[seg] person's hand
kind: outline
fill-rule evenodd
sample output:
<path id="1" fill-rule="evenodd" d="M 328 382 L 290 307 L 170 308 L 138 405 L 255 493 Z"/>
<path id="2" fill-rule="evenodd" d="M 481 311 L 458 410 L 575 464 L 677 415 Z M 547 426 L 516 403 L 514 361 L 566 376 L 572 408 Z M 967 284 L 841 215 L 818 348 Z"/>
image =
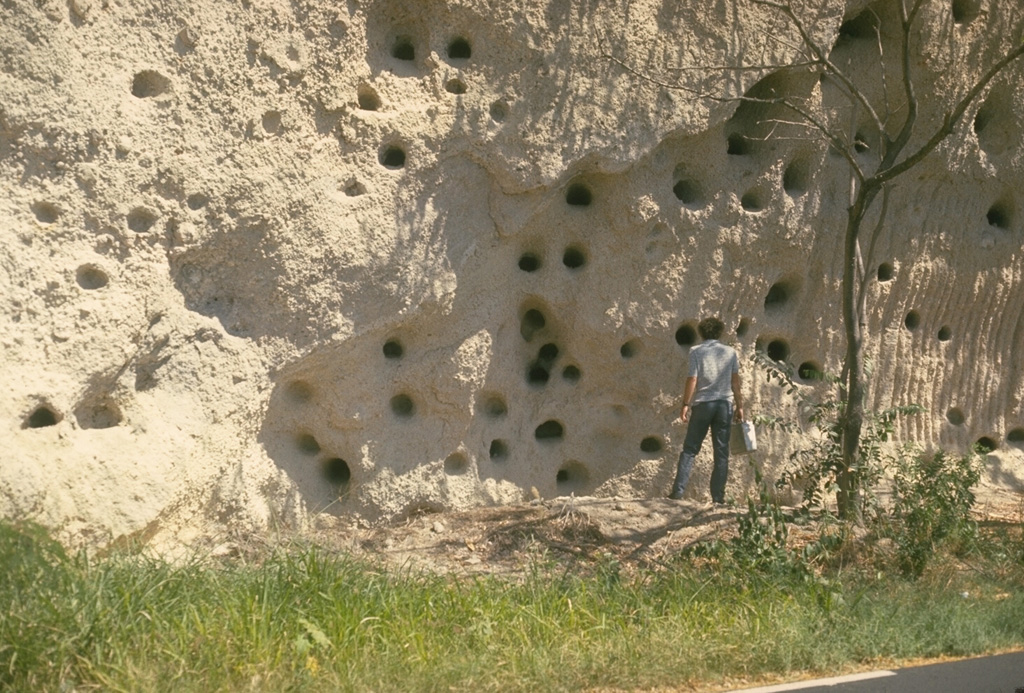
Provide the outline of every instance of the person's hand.
<path id="1" fill-rule="evenodd" d="M 743 407 L 736 407 L 734 413 L 734 420 L 737 422 L 742 422 L 744 419 Z"/>
<path id="2" fill-rule="evenodd" d="M 680 418 L 683 423 L 688 423 L 690 417 L 691 407 L 687 405 L 684 405 L 681 410 L 680 414 Z"/>

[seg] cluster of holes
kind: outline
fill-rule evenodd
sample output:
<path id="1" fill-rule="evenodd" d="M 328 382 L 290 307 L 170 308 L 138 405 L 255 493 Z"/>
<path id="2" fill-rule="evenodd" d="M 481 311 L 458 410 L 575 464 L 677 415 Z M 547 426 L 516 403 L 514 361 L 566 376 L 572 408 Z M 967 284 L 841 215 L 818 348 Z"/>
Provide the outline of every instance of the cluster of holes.
<path id="1" fill-rule="evenodd" d="M 82 289 L 89 290 L 96 290 L 102 288 L 108 284 L 108 276 L 99 268 L 94 265 L 81 265 L 76 272 L 76 278 L 77 282 Z"/>
<path id="2" fill-rule="evenodd" d="M 138 98 L 153 98 L 158 97 L 166 93 L 170 87 L 170 80 L 162 74 L 152 70 L 143 70 L 135 75 L 133 79 L 131 90 L 132 95 Z"/>
<path id="3" fill-rule="evenodd" d="M 53 409 L 46 405 L 40 405 L 27 416 L 23 425 L 24 428 L 30 428 L 34 429 L 48 427 L 56 425 L 61 419 L 58 413 Z"/>
<path id="4" fill-rule="evenodd" d="M 30 208 L 39 223 L 48 225 L 56 222 L 60 214 L 58 207 L 51 203 L 43 201 L 38 201 L 31 204 Z"/>
<path id="5" fill-rule="evenodd" d="M 386 168 L 395 170 L 403 168 L 406 162 L 406 152 L 402 147 L 396 144 L 390 144 L 382 147 L 379 157 L 380 163 Z"/>
<path id="6" fill-rule="evenodd" d="M 585 266 L 587 261 L 586 255 L 583 249 L 574 245 L 567 247 L 563 253 L 562 261 L 564 266 L 571 270 L 579 269 Z M 540 256 L 533 252 L 525 252 L 520 257 L 517 264 L 520 270 L 529 273 L 537 272 L 542 266 L 542 261 Z"/>
<path id="7" fill-rule="evenodd" d="M 536 358 L 529 364 L 527 372 L 527 380 L 528 384 L 536 386 L 541 386 L 547 383 L 550 377 L 550 371 L 559 353 L 558 347 L 553 343 L 547 343 L 541 347 Z"/>
<path id="8" fill-rule="evenodd" d="M 145 233 L 149 231 L 155 223 L 157 219 L 157 215 L 151 210 L 145 207 L 140 206 L 131 210 L 127 216 L 126 221 L 129 229 L 134 232 L 139 233 Z"/>

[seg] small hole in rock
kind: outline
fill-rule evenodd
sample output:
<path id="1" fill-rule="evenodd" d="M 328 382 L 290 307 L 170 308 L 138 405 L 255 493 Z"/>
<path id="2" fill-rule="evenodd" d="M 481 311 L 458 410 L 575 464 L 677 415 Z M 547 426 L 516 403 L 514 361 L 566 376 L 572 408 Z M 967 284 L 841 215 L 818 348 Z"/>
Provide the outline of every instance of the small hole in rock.
<path id="1" fill-rule="evenodd" d="M 406 153 L 401 147 L 394 145 L 389 145 L 383 149 L 380 155 L 380 163 L 387 168 L 392 169 L 399 169 L 405 166 L 406 160 Z"/>
<path id="2" fill-rule="evenodd" d="M 735 334 L 739 337 L 744 337 L 748 333 L 750 326 L 750 318 L 742 318 L 739 322 L 735 330 Z"/>
<path id="3" fill-rule="evenodd" d="M 25 427 L 34 429 L 52 426 L 58 424 L 59 418 L 53 410 L 45 406 L 40 406 L 26 419 Z"/>
<path id="4" fill-rule="evenodd" d="M 468 89 L 467 85 L 460 79 L 455 78 L 448 80 L 445 84 L 445 90 L 450 93 L 456 95 L 461 95 L 466 93 Z"/>
<path id="5" fill-rule="evenodd" d="M 979 0 L 953 0 L 951 7 L 951 11 L 954 22 L 958 24 L 963 24 L 971 22 L 979 16 L 980 12 L 980 4 Z"/>
<path id="6" fill-rule="evenodd" d="M 582 488 L 589 482 L 589 473 L 586 467 L 582 464 L 576 461 L 568 461 L 556 472 L 556 482 L 560 492 L 566 492 Z"/>
<path id="7" fill-rule="evenodd" d="M 678 345 L 685 347 L 689 347 L 697 342 L 697 332 L 694 326 L 689 324 L 684 324 L 678 328 L 675 334 L 675 339 Z"/>
<path id="8" fill-rule="evenodd" d="M 877 270 L 877 278 L 879 282 L 886 282 L 891 281 L 894 277 L 894 266 L 889 263 L 881 263 Z"/>
<path id="9" fill-rule="evenodd" d="M 307 455 L 315 455 L 321 451 L 321 447 L 313 435 L 306 433 L 298 435 L 295 440 L 295 443 L 298 450 Z"/>
<path id="10" fill-rule="evenodd" d="M 324 461 L 322 465 L 322 472 L 325 479 L 330 483 L 340 486 L 345 486 L 350 482 L 351 476 L 351 471 L 347 462 L 338 456 Z"/>
<path id="11" fill-rule="evenodd" d="M 77 269 L 76 276 L 77 281 L 80 287 L 86 290 L 94 290 L 99 289 L 107 285 L 108 281 L 107 275 L 100 269 L 92 265 L 83 265 Z"/>
<path id="12" fill-rule="evenodd" d="M 450 455 L 445 459 L 444 466 L 445 475 L 460 475 L 466 473 L 469 468 L 468 460 L 463 454 L 458 452 Z"/>
<path id="13" fill-rule="evenodd" d="M 854 141 L 853 145 L 854 149 L 857 153 L 863 153 L 870 150 L 870 146 L 868 143 L 866 135 L 858 130 L 854 137 Z"/>
<path id="14" fill-rule="evenodd" d="M 587 261 L 582 250 L 578 247 L 570 246 L 564 251 L 563 258 L 563 264 L 570 269 L 577 269 L 583 267 Z"/>
<path id="15" fill-rule="evenodd" d="M 839 40 L 858 40 L 875 39 L 877 32 L 877 23 L 875 17 L 875 13 L 871 10 L 864 10 L 854 18 L 846 21 L 841 24 L 839 32 Z"/>
<path id="16" fill-rule="evenodd" d="M 542 313 L 536 309 L 530 309 L 524 315 L 521 322 L 521 335 L 527 342 L 531 341 L 534 334 L 545 327 L 546 321 Z"/>
<path id="17" fill-rule="evenodd" d="M 696 181 L 689 179 L 685 179 L 677 181 L 673 188 L 673 193 L 679 201 L 686 205 L 699 205 L 703 200 L 703 194 L 699 185 Z"/>
<path id="18" fill-rule="evenodd" d="M 367 190 L 365 186 L 355 179 L 351 179 L 345 184 L 344 191 L 345 195 L 349 197 L 357 197 L 366 194 Z"/>
<path id="19" fill-rule="evenodd" d="M 392 339 L 387 341 L 383 346 L 382 351 L 386 359 L 400 359 L 404 353 L 404 349 L 401 343 L 397 340 Z"/>
<path id="20" fill-rule="evenodd" d="M 759 191 L 754 190 L 746 192 L 741 199 L 741 205 L 743 209 L 749 212 L 757 212 L 763 210 L 765 205 L 763 197 Z"/>
<path id="21" fill-rule="evenodd" d="M 654 436 L 650 436 L 643 439 L 640 444 L 641 451 L 647 453 L 655 453 L 660 452 L 663 448 L 663 441 L 658 437 Z"/>
<path id="22" fill-rule="evenodd" d="M 965 424 L 965 417 L 961 409 L 955 407 L 949 409 L 946 414 L 946 418 L 948 422 L 957 426 Z"/>
<path id="23" fill-rule="evenodd" d="M 807 164 L 802 161 L 793 161 L 785 170 L 783 176 L 783 187 L 785 192 L 793 197 L 797 197 L 803 194 L 809 188 L 809 173 Z"/>
<path id="24" fill-rule="evenodd" d="M 912 331 L 917 329 L 920 325 L 921 318 L 918 312 L 914 310 L 910 310 L 907 314 L 904 321 L 904 324 L 907 329 Z"/>
<path id="25" fill-rule="evenodd" d="M 554 361 L 558 356 L 559 350 L 556 344 L 552 343 L 548 343 L 541 347 L 538 353 L 538 359 L 549 363 Z"/>
<path id="26" fill-rule="evenodd" d="M 940 341 L 949 341 L 952 337 L 952 329 L 948 326 L 942 326 L 938 332 L 937 336 Z"/>
<path id="27" fill-rule="evenodd" d="M 390 403 L 391 410 L 395 415 L 403 418 L 407 418 L 413 416 L 415 407 L 411 398 L 405 394 L 398 394 L 391 398 Z"/>
<path id="28" fill-rule="evenodd" d="M 1024 428 L 1016 428 L 1007 433 L 1007 441 L 1012 444 L 1019 445 L 1024 444 Z"/>
<path id="29" fill-rule="evenodd" d="M 52 203 L 39 201 L 32 203 L 30 207 L 38 222 L 42 224 L 52 224 L 56 222 L 60 213 L 58 208 Z"/>
<path id="30" fill-rule="evenodd" d="M 783 339 L 774 339 L 768 343 L 766 350 L 768 357 L 777 362 L 785 362 L 790 353 L 790 348 L 787 342 Z"/>
<path id="31" fill-rule="evenodd" d="M 132 85 L 131 92 L 136 98 L 151 98 L 160 96 L 167 92 L 170 86 L 169 79 L 157 72 L 150 70 L 145 70 L 135 74 Z"/>
<path id="32" fill-rule="evenodd" d="M 484 397 L 481 402 L 481 409 L 486 415 L 492 418 L 499 418 L 507 415 L 507 406 L 504 400 L 501 396 L 492 394 Z"/>
<path id="33" fill-rule="evenodd" d="M 491 104 L 489 111 L 491 117 L 495 122 L 500 123 L 506 119 L 509 113 L 509 105 L 502 101 L 496 101 Z"/>
<path id="34" fill-rule="evenodd" d="M 269 134 L 273 134 L 278 132 L 282 123 L 282 117 L 280 112 L 273 110 L 265 112 L 262 118 L 262 126 L 265 132 Z"/>
<path id="35" fill-rule="evenodd" d="M 130 230 L 137 233 L 144 233 L 149 231 L 155 223 L 157 219 L 157 215 L 150 210 L 144 207 L 136 207 L 127 215 L 127 224 Z"/>
<path id="36" fill-rule="evenodd" d="M 518 266 L 521 270 L 528 273 L 537 271 L 540 268 L 541 264 L 540 258 L 536 255 L 532 253 L 525 253 L 519 258 Z"/>
<path id="37" fill-rule="evenodd" d="M 620 346 L 620 354 L 622 358 L 629 359 L 638 354 L 641 347 L 640 340 L 630 340 Z"/>
<path id="38" fill-rule="evenodd" d="M 381 106 L 381 100 L 375 89 L 369 85 L 364 84 L 359 86 L 357 93 L 357 100 L 358 106 L 361 110 L 372 111 L 377 111 Z"/>
<path id="39" fill-rule="evenodd" d="M 750 148 L 748 140 L 742 135 L 738 133 L 733 133 L 729 135 L 727 142 L 727 154 L 737 156 L 748 155 L 750 152 Z"/>
<path id="40" fill-rule="evenodd" d="M 204 207 L 209 203 L 209 199 L 205 194 L 199 193 L 191 194 L 187 199 L 187 204 L 189 208 L 195 211 Z"/>
<path id="41" fill-rule="evenodd" d="M 461 37 L 455 37 L 449 44 L 447 50 L 447 54 L 450 59 L 469 59 L 472 54 L 472 49 L 468 39 Z"/>
<path id="42" fill-rule="evenodd" d="M 764 307 L 766 311 L 772 311 L 782 308 L 789 300 L 795 289 L 790 282 L 780 281 L 772 285 L 766 295 L 764 302 Z"/>
<path id="43" fill-rule="evenodd" d="M 1011 213 L 1009 207 L 1004 203 L 998 203 L 989 209 L 986 216 L 989 225 L 998 228 L 1005 230 L 1009 229 L 1011 225 Z"/>
<path id="44" fill-rule="evenodd" d="M 569 365 L 564 368 L 562 374 L 562 378 L 570 382 L 576 382 L 580 380 L 581 376 L 581 371 L 577 366 Z"/>
<path id="45" fill-rule="evenodd" d="M 415 61 L 415 49 L 410 37 L 406 36 L 400 36 L 396 39 L 392 49 L 392 57 L 398 60 L 405 61 Z"/>
<path id="46" fill-rule="evenodd" d="M 493 460 L 502 460 L 507 459 L 509 452 L 508 444 L 504 440 L 496 439 L 491 442 L 489 449 L 489 457 Z"/>
<path id="47" fill-rule="evenodd" d="M 75 412 L 79 426 L 83 429 L 105 429 L 114 427 L 120 424 L 122 420 L 121 412 L 115 403 L 111 401 L 108 401 L 81 408 Z"/>
<path id="48" fill-rule="evenodd" d="M 561 439 L 564 435 L 564 429 L 561 423 L 555 420 L 549 420 L 539 425 L 535 430 L 535 438 L 539 441 L 547 441 Z"/>
<path id="49" fill-rule="evenodd" d="M 983 455 L 994 451 L 998 448 L 998 444 L 992 437 L 986 436 L 982 436 L 976 441 L 975 445 Z"/>
<path id="50" fill-rule="evenodd" d="M 797 373 L 799 378 L 804 381 L 821 380 L 823 376 L 822 367 L 817 363 L 813 361 L 807 361 L 800 364 Z"/>
<path id="51" fill-rule="evenodd" d="M 285 392 L 289 399 L 296 403 L 305 403 L 312 399 L 314 392 L 312 387 L 308 382 L 300 380 L 289 382 L 285 389 Z"/>
<path id="52" fill-rule="evenodd" d="M 592 202 L 592 193 L 587 185 L 580 183 L 575 183 L 569 186 L 566 195 L 566 203 L 572 206 L 589 206 Z"/>
<path id="53" fill-rule="evenodd" d="M 534 362 L 529 368 L 527 374 L 527 380 L 528 384 L 536 386 L 543 385 L 548 382 L 550 375 L 548 369 L 542 365 Z"/>

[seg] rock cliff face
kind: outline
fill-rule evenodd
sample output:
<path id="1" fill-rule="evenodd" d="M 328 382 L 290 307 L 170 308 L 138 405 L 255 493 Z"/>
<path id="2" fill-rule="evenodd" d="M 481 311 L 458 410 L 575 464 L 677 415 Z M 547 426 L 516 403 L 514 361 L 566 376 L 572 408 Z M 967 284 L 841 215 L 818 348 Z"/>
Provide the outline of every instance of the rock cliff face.
<path id="1" fill-rule="evenodd" d="M 250 529 L 282 522 L 300 526 L 319 512 L 378 518 L 428 508 L 456 508 L 565 494 L 652 495 L 666 492 L 682 440 L 677 403 L 698 318 L 720 313 L 744 359 L 751 410 L 771 414 L 792 404 L 750 366 L 757 348 L 800 369 L 839 372 L 844 345 L 838 292 L 850 174 L 847 162 L 783 108 L 736 98 L 799 97 L 841 123 L 868 167 L 877 145 L 864 112 L 851 109 L 837 86 L 805 68 L 798 33 L 776 10 L 747 1 L 466 0 L 250 0 L 230 1 L 0 0 L 0 322 L 0 427 L 0 515 L 41 520 L 74 541 L 101 544 L 125 535 L 187 537 L 210 526 Z M 930 411 L 906 423 L 902 435 L 923 445 L 963 450 L 982 438 L 991 446 L 990 474 L 1012 484 L 1024 445 L 1024 64 L 1015 64 L 984 92 L 946 143 L 891 189 L 879 232 L 865 249 L 872 407 L 919 402 Z M 913 34 L 913 74 L 922 103 L 919 143 L 985 68 L 1021 39 L 1024 11 L 1015 3 L 981 0 L 927 2 Z M 808 0 L 798 10 L 813 39 L 894 119 L 906 105 L 891 59 L 898 51 L 893 2 Z M 765 467 L 777 470 L 797 441 L 763 433 Z M 690 494 L 706 494 L 707 463 L 692 478 Z M 750 481 L 741 462 L 733 468 L 734 490 Z"/>

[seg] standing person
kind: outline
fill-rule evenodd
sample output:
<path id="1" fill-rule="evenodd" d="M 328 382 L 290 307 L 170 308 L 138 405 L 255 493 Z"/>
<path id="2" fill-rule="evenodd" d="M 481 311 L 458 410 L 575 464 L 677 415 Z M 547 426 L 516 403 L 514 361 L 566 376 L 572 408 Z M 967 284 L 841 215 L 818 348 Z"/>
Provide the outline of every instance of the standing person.
<path id="1" fill-rule="evenodd" d="M 734 417 L 738 422 L 743 419 L 742 397 L 737 352 L 733 348 L 718 341 L 725 326 L 717 317 L 706 317 L 700 321 L 697 328 L 703 343 L 690 349 L 688 375 L 685 383 L 683 401 L 680 417 L 683 422 L 689 424 L 682 451 L 679 457 L 677 473 L 669 498 L 682 499 L 696 457 L 709 430 L 711 431 L 714 464 L 710 484 L 712 502 L 724 503 L 727 477 L 731 423 Z"/>

